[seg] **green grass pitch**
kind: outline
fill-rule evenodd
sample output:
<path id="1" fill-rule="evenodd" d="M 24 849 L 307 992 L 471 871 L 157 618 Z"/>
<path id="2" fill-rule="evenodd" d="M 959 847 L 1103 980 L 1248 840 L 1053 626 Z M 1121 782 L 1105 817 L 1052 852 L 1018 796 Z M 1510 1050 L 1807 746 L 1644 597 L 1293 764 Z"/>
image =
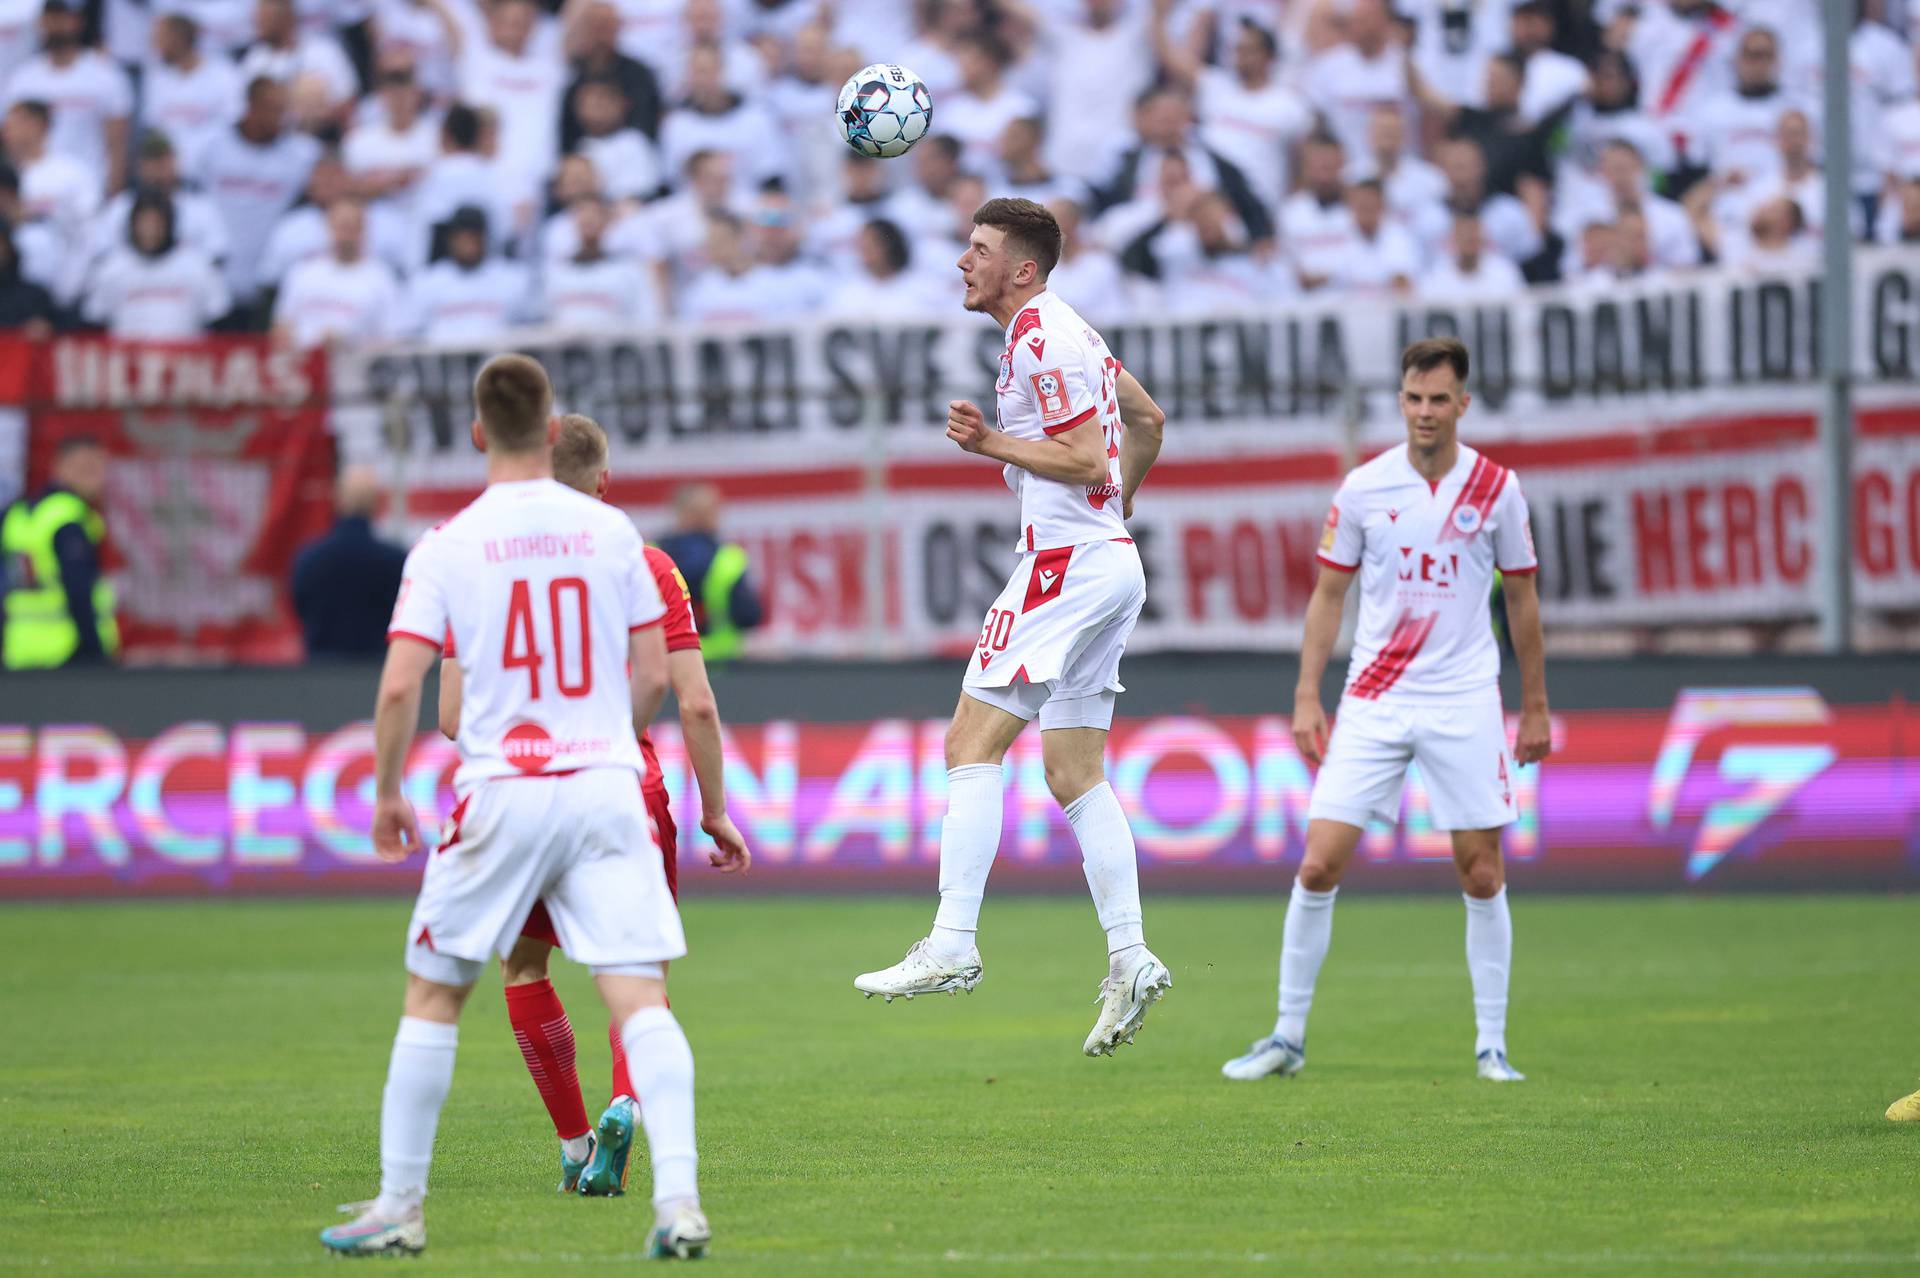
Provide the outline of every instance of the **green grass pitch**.
<path id="1" fill-rule="evenodd" d="M 1881 1110 L 1920 1078 L 1920 1021 L 1914 996 L 1920 933 L 1910 901 L 1843 898 L 1654 899 L 1517 897 L 1512 1054 L 1531 1081 L 1505 1088 L 1476 1081 L 1458 898 L 1343 897 L 1314 1018 L 1308 1071 L 1292 1082 L 1227 1084 L 1217 1067 L 1270 1023 L 1282 900 L 1148 898 L 1149 934 L 1177 981 L 1134 1045 L 1108 1061 L 1079 1055 L 1104 958 L 1085 899 L 990 899 L 983 924 L 986 981 L 972 997 L 863 1002 L 849 986 L 855 972 L 891 961 L 927 926 L 932 900 L 728 899 L 698 876 L 687 919 L 696 952 L 673 972 L 674 1001 L 698 1056 L 703 1192 L 716 1229 L 715 1268 L 768 1274 L 1685 1273 L 1912 1273 L 1920 1263 L 1920 1127 L 1885 1123 Z M 4 906 L 10 965 L 0 997 L 0 1273 L 258 1274 L 329 1264 L 313 1234 L 377 1185 L 377 1103 L 398 1008 L 404 901 Z M 507 1030 L 496 975 L 472 999 L 428 1201 L 430 1271 L 458 1276 L 626 1268 L 640 1258 L 648 1214 L 643 1160 L 624 1200 L 561 1200 L 553 1135 Z M 606 1100 L 605 1021 L 580 970 L 558 964 L 593 1112 Z"/>

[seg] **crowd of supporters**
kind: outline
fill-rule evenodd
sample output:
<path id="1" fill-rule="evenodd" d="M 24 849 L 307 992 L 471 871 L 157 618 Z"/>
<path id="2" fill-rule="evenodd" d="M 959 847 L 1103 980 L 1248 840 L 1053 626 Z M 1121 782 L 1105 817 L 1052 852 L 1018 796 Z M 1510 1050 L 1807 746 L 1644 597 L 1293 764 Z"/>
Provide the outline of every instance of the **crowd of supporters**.
<path id="1" fill-rule="evenodd" d="M 663 322 L 951 312 L 958 304 L 957 258 L 974 210 L 989 194 L 1022 194 L 1053 207 L 1067 233 L 1055 285 L 1090 317 L 1204 313 L 1321 293 L 1502 297 L 1530 281 L 1601 287 L 1717 263 L 1757 273 L 1816 266 L 1824 215 L 1821 0 L 700 0 L 89 0 L 0 0 L 0 322 L 165 338 L 270 328 L 301 344 L 409 338 L 479 342 L 532 323 L 598 331 Z M 1861 241 L 1920 242 L 1920 107 L 1914 59 L 1920 0 L 1825 0 L 1856 8 L 1851 44 L 1852 231 Z M 935 131 L 903 160 L 864 160 L 839 141 L 832 110 L 841 81 L 867 61 L 901 62 L 928 81 Z"/>

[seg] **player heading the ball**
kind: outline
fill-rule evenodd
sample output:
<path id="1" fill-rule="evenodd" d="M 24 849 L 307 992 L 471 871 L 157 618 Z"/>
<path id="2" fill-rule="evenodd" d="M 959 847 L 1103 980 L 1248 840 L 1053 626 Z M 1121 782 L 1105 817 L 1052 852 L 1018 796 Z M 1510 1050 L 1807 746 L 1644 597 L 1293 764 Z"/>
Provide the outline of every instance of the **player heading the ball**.
<path id="1" fill-rule="evenodd" d="M 1144 570 L 1124 520 L 1159 450 L 1164 415 L 1091 327 L 1046 284 L 1060 256 L 1062 233 L 1052 214 L 1031 200 L 989 200 L 976 213 L 968 247 L 959 260 L 966 309 L 990 315 L 1006 330 L 996 400 L 997 429 L 971 402 L 951 403 L 946 434 L 961 450 L 1002 462 L 1004 478 L 1020 502 L 1019 560 L 1009 582 L 987 615 L 946 740 L 949 803 L 941 834 L 940 903 L 932 931 L 892 967 L 858 976 L 856 990 L 887 998 L 974 989 L 984 970 L 975 937 L 986 881 L 998 849 L 1003 817 L 1003 756 L 1028 723 L 1039 718 L 1047 781 L 1081 845 L 1088 882 L 1107 941 L 1109 968 L 1100 985 L 1101 1014 L 1082 1047 L 1086 1055 L 1107 1055 L 1134 1037 L 1150 1006 L 1171 987 L 1170 972 L 1144 943 L 1133 835 L 1104 773 L 1105 745 L 1114 710 L 1120 659 L 1145 600 Z"/>
<path id="2" fill-rule="evenodd" d="M 1507 1061 L 1505 1034 L 1512 938 L 1500 843 L 1500 830 L 1515 820 L 1513 765 L 1537 763 L 1551 750 L 1543 643 L 1528 509 L 1513 473 L 1457 441 L 1457 424 L 1470 405 L 1468 350 L 1448 337 L 1415 343 L 1404 351 L 1399 401 L 1409 440 L 1350 472 L 1337 492 L 1319 546 L 1321 571 L 1307 611 L 1292 731 L 1301 754 L 1321 765 L 1311 793 L 1305 853 L 1286 914 L 1279 974 L 1278 1018 L 1272 1033 L 1221 1068 L 1233 1080 L 1296 1074 L 1303 1066 L 1306 1022 L 1319 969 L 1329 948 L 1334 896 L 1369 820 L 1396 821 L 1407 767 L 1416 762 L 1427 789 L 1435 827 L 1448 832 L 1465 901 L 1467 954 L 1477 1029 L 1475 1050 L 1480 1078 L 1506 1083 L 1524 1078 Z M 1509 626 L 1523 684 L 1516 748 L 1508 750 L 1490 602 L 1496 572 L 1503 574 Z M 1329 741 L 1320 684 L 1356 574 L 1362 586 L 1359 621 L 1336 725 Z"/>
<path id="3" fill-rule="evenodd" d="M 507 354 L 490 360 L 475 378 L 476 436 L 487 452 L 488 485 L 478 499 L 422 539 L 408 556 L 377 697 L 374 848 L 383 859 L 400 861 L 422 845 L 417 818 L 401 791 L 402 773 L 418 720 L 422 681 L 452 632 L 462 677 L 455 807 L 426 871 L 405 940 L 408 981 L 381 1112 L 381 1190 L 353 1222 L 322 1232 L 325 1247 L 346 1254 L 416 1252 L 425 1246 L 423 1204 L 438 1118 L 452 1082 L 459 1015 L 486 960 L 509 955 L 535 900 L 542 901 L 567 954 L 589 967 L 621 1034 L 652 1155 L 656 1222 L 650 1245 L 655 1255 L 700 1255 L 711 1237 L 696 1194 L 692 1053 L 666 1002 L 663 963 L 686 954 L 685 940 L 641 795 L 646 766 L 635 736 L 659 706 L 668 681 L 663 602 L 639 535 L 623 512 L 554 481 L 550 456 L 557 428 L 548 378 L 535 360 Z"/>

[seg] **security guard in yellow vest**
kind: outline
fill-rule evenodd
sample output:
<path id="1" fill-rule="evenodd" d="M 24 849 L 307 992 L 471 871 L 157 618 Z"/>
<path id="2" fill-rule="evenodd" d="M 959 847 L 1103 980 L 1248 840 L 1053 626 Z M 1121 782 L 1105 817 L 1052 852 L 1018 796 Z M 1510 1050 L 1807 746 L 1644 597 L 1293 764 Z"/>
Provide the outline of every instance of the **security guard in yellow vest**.
<path id="1" fill-rule="evenodd" d="M 702 638 L 702 655 L 708 663 L 724 662 L 741 652 L 745 632 L 759 626 L 764 618 L 763 606 L 748 576 L 748 555 L 740 544 L 721 541 L 718 531 L 721 496 L 712 484 L 693 484 L 682 487 L 675 497 L 676 528 L 657 543 L 679 566 L 692 594 L 696 622 Z"/>
<path id="2" fill-rule="evenodd" d="M 50 487 L 36 499 L 17 500 L 0 519 L 0 616 L 5 626 L 0 638 L 0 663 L 8 672 L 112 661 L 120 649 L 113 590 L 102 573 L 101 549 L 106 527 L 98 510 L 105 490 L 106 453 L 96 440 L 77 437 L 62 441 L 55 456 Z"/>

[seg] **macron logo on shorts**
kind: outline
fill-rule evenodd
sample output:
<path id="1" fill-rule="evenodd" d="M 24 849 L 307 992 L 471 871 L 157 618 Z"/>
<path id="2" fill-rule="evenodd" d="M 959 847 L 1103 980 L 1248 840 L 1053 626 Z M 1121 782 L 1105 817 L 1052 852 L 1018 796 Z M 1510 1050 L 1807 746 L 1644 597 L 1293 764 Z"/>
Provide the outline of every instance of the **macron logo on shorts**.
<path id="1" fill-rule="evenodd" d="M 1064 580 L 1074 548 L 1069 546 L 1042 551 L 1036 555 L 1031 576 L 1021 610 L 1023 614 L 1059 597 L 1064 587 Z"/>

